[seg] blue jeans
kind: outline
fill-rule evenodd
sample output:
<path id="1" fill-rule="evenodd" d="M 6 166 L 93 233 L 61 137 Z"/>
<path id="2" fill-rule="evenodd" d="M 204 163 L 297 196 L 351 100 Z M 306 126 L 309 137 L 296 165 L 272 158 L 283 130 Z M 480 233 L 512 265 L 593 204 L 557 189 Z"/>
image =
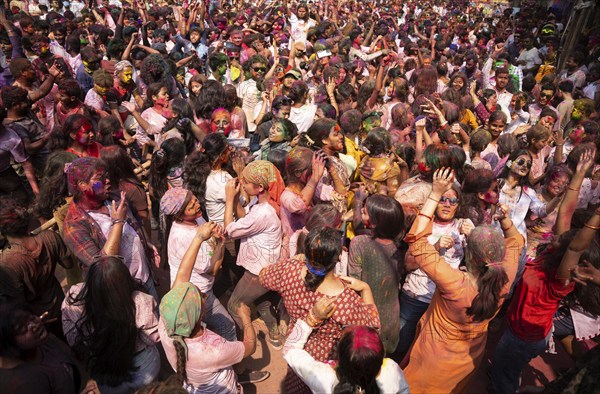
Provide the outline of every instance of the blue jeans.
<path id="1" fill-rule="evenodd" d="M 133 392 L 146 385 L 155 381 L 158 375 L 160 367 L 160 355 L 155 345 L 149 346 L 135 355 L 132 362 L 132 367 L 137 367 L 136 371 L 132 373 L 131 381 L 121 383 L 119 386 L 110 386 L 98 384 L 99 388 L 102 393 L 113 394 L 124 394 Z"/>
<path id="2" fill-rule="evenodd" d="M 417 323 L 426 311 L 430 304 L 425 302 L 420 301 L 400 291 L 400 331 L 399 342 L 395 352 L 391 355 L 391 358 L 400 363 L 406 355 L 415 338 Z"/>
<path id="3" fill-rule="evenodd" d="M 224 306 L 220 302 L 218 298 L 214 294 L 212 290 L 205 292 L 207 297 L 205 302 L 206 308 L 206 312 L 204 317 L 204 321 L 210 329 L 218 334 L 228 341 L 235 341 L 237 340 L 235 324 L 234 321 Z"/>
<path id="4" fill-rule="evenodd" d="M 495 350 L 490 376 L 490 384 L 492 394 L 504 394 L 515 393 L 519 386 L 519 381 L 522 370 L 531 360 L 544 352 L 546 348 L 551 334 L 544 339 L 531 342 L 521 340 L 514 335 L 507 326 Z"/>
<path id="5" fill-rule="evenodd" d="M 155 298 L 155 301 L 156 299 L 158 303 L 160 303 L 160 299 L 157 292 L 154 282 L 154 280 L 152 276 L 150 276 L 150 277 L 143 285 L 146 290 L 147 290 L 148 294 Z"/>

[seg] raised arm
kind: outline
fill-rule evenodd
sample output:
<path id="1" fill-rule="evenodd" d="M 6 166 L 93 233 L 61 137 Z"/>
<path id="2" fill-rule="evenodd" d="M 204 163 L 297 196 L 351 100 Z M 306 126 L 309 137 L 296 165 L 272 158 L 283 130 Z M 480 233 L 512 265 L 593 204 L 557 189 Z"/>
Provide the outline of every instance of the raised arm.
<path id="1" fill-rule="evenodd" d="M 600 229 L 600 208 L 597 208 L 593 216 L 585 223 L 583 228 L 576 235 L 569 245 L 567 252 L 565 254 L 557 271 L 556 277 L 562 279 L 570 279 L 572 270 L 578 265 L 581 256 L 587 249 L 590 246 L 596 235 L 597 230 Z"/>
<path id="2" fill-rule="evenodd" d="M 559 208 L 556 222 L 554 230 L 554 235 L 560 235 L 569 230 L 571 226 L 571 219 L 576 209 L 581 187 L 582 184 L 587 172 L 594 162 L 595 150 L 590 149 L 583 152 L 580 157 L 575 173 L 568 186 L 561 204 Z"/>
<path id="3" fill-rule="evenodd" d="M 183 257 L 172 286 L 173 288 L 182 283 L 189 282 L 191 277 L 192 271 L 195 264 L 197 255 L 200 249 L 202 243 L 210 239 L 214 232 L 217 224 L 213 222 L 207 222 L 197 228 L 196 236 L 195 236 Z"/>

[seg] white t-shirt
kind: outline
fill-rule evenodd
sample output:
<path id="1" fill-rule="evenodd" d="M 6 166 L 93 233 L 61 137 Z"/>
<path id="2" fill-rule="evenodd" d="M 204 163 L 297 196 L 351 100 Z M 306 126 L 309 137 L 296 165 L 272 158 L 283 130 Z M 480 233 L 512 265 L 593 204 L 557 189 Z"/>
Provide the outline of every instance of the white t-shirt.
<path id="1" fill-rule="evenodd" d="M 317 108 L 316 104 L 306 104 L 299 108 L 292 107 L 290 113 L 289 120 L 295 124 L 298 128 L 298 133 L 303 133 L 307 131 L 312 124 L 313 124 Z"/>
<path id="2" fill-rule="evenodd" d="M 209 220 L 222 225 L 224 221 L 225 201 L 226 203 L 225 194 L 225 186 L 228 180 L 233 178 L 230 174 L 223 170 L 212 170 L 206 180 L 205 203 L 205 207 Z"/>
<path id="3" fill-rule="evenodd" d="M 186 338 L 185 342 L 188 349 L 188 357 L 186 364 L 187 381 L 184 385 L 188 392 L 201 394 L 229 394 L 238 392 L 237 379 L 232 367 L 243 359 L 244 353 L 244 343 L 239 341 L 230 342 L 205 327 L 202 336 L 195 338 Z M 166 356 L 172 368 L 176 370 L 177 364 L 177 356 L 173 341 L 167 334 L 161 317 L 158 328 L 161 340 Z"/>
<path id="4" fill-rule="evenodd" d="M 332 393 L 339 381 L 335 369 L 328 363 L 317 361 L 307 352 L 303 348 L 312 330 L 303 320 L 298 320 L 288 338 L 283 351 L 284 357 L 288 364 L 294 371 L 311 390 L 314 393 Z M 409 387 L 401 369 L 396 362 L 386 357 L 383 361 L 380 371 L 376 378 L 377 385 L 382 393 L 409 394 Z"/>
<path id="5" fill-rule="evenodd" d="M 443 255 L 445 261 L 454 269 L 458 268 L 464 256 L 464 249 L 466 245 L 466 237 L 460 233 L 460 227 L 464 222 L 468 222 L 473 225 L 470 219 L 456 219 L 448 224 L 443 224 L 434 222 L 432 229 L 432 234 L 428 237 L 428 241 L 431 245 L 435 245 L 442 236 L 450 236 L 454 238 L 454 246 L 446 249 Z M 422 302 L 430 303 L 436 288 L 435 284 L 422 270 L 418 269 L 408 274 L 402 289 L 406 294 Z"/>
<path id="6" fill-rule="evenodd" d="M 125 264 L 128 268 L 132 278 L 140 280 L 142 283 L 146 283 L 150 277 L 148 260 L 146 258 L 146 254 L 140 238 L 135 230 L 126 222 L 123 227 L 122 235 L 118 254 L 124 258 Z M 97 223 L 107 240 L 112 226 L 112 221 L 110 216 L 102 213 L 94 212 L 88 212 L 91 218 Z M 113 209 L 109 206 L 109 212 Z"/>
<path id="7" fill-rule="evenodd" d="M 168 259 L 170 270 L 170 283 L 173 284 L 183 257 L 197 233 L 197 227 L 195 226 L 174 222 L 171 228 L 168 240 Z M 210 266 L 213 249 L 209 242 L 203 242 L 197 255 L 195 263 L 192 272 L 190 282 L 197 286 L 199 290 L 205 293 L 213 288 L 214 276 L 206 273 Z"/>

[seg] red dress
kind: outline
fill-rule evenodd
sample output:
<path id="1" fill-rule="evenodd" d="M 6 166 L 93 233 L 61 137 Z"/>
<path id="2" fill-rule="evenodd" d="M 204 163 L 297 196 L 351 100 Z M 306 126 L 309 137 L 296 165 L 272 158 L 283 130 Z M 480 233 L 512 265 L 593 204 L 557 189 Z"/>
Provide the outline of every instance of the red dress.
<path id="1" fill-rule="evenodd" d="M 350 325 L 363 325 L 376 328 L 380 327 L 379 316 L 375 305 L 366 305 L 358 294 L 346 286 L 337 299 L 336 308 L 332 316 L 310 335 L 304 349 L 318 361 L 324 361 L 335 359 L 335 347 L 341 336 L 343 328 Z M 308 290 L 305 286 L 301 274 L 304 264 L 304 256 L 300 255 L 290 260 L 284 260 L 263 269 L 260 273 L 260 282 L 263 287 L 276 291 L 281 294 L 286 308 L 291 318 L 289 332 L 298 318 L 305 318 L 317 300 L 324 296 L 320 293 Z"/>

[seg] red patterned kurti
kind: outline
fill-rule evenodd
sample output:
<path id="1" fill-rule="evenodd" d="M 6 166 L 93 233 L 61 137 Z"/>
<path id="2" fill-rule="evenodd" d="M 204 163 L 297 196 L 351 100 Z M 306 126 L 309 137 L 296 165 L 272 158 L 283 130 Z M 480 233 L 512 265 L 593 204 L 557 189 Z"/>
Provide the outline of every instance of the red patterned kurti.
<path id="1" fill-rule="evenodd" d="M 350 325 L 364 325 L 379 328 L 380 324 L 379 316 L 375 305 L 366 305 L 358 294 L 346 286 L 342 293 L 338 296 L 334 313 L 322 326 L 312 332 L 304 348 L 309 354 L 319 361 L 325 361 L 335 359 L 335 346 L 339 340 L 344 327 Z M 324 296 L 320 293 L 306 289 L 301 273 L 304 266 L 304 256 L 299 255 L 292 259 L 281 261 L 265 268 L 260 273 L 260 282 L 265 288 L 279 292 L 283 298 L 285 306 L 291 318 L 289 331 L 291 332 L 297 319 L 305 318 L 317 300 Z"/>

